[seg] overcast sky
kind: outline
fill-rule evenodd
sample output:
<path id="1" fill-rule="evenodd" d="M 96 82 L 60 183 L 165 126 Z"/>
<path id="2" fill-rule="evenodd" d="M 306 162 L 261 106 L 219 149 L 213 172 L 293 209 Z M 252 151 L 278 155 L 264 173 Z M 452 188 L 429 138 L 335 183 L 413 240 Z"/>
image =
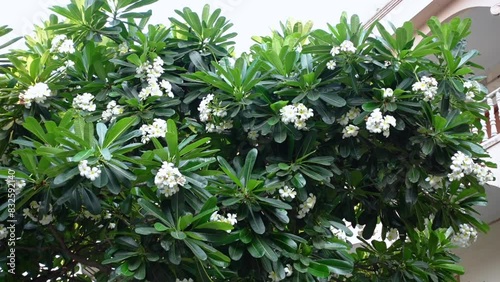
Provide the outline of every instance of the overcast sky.
<path id="1" fill-rule="evenodd" d="M 153 11 L 152 23 L 168 23 L 168 17 L 175 15 L 174 10 L 189 7 L 195 11 L 201 11 L 203 5 L 207 3 L 214 7 L 220 7 L 223 14 L 234 24 L 233 31 L 239 34 L 236 40 L 236 48 L 238 53 L 245 51 L 252 44 L 251 35 L 268 35 L 270 30 L 279 28 L 279 21 L 285 22 L 290 17 L 303 21 L 313 20 L 315 28 L 326 28 L 326 22 L 336 24 L 343 10 L 351 14 L 357 14 L 365 21 L 375 14 L 376 9 L 383 7 L 387 0 L 265 0 L 208 0 L 204 1 L 198 0 L 160 0 L 150 7 Z M 15 35 L 29 34 L 32 30 L 32 26 L 39 23 L 50 15 L 49 7 L 55 5 L 67 5 L 70 0 L 14 0 L 3 3 L 0 13 L 0 25 L 8 25 L 14 29 Z"/>

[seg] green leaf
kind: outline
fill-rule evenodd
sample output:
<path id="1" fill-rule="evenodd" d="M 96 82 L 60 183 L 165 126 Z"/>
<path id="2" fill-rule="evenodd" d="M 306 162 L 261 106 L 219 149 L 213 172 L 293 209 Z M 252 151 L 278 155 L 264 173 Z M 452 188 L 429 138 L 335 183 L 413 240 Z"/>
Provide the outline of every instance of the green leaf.
<path id="1" fill-rule="evenodd" d="M 156 230 L 160 232 L 163 232 L 168 230 L 169 228 L 163 224 L 158 222 L 154 224 L 155 231 Z"/>
<path id="2" fill-rule="evenodd" d="M 58 175 L 57 176 L 54 180 L 54 184 L 57 185 L 63 184 L 72 178 L 77 175 L 79 175 L 79 171 L 78 167 L 75 167 Z"/>
<path id="3" fill-rule="evenodd" d="M 253 148 L 248 153 L 246 157 L 244 165 L 241 171 L 241 177 L 240 177 L 242 185 L 244 186 L 248 184 L 251 177 L 252 172 L 257 156 L 257 149 Z"/>
<path id="4" fill-rule="evenodd" d="M 326 265 L 331 273 L 334 273 L 340 275 L 347 275 L 352 273 L 354 265 L 353 262 L 344 260 L 334 259 L 322 259 L 324 260 L 319 260 L 317 261 L 318 263 Z"/>
<path id="5" fill-rule="evenodd" d="M 419 181 L 420 175 L 420 171 L 415 167 L 413 167 L 408 171 L 407 175 L 407 179 L 412 183 L 417 183 Z"/>
<path id="6" fill-rule="evenodd" d="M 346 100 L 336 94 L 332 93 L 324 93 L 324 92 L 320 94 L 319 98 L 330 105 L 336 107 L 342 107 L 346 105 Z"/>
<path id="7" fill-rule="evenodd" d="M 100 201 L 97 197 L 93 192 L 86 188 L 84 189 L 80 189 L 80 191 L 82 198 L 83 203 L 90 213 L 97 215 L 101 213 L 101 205 Z"/>
<path id="8" fill-rule="evenodd" d="M 184 242 L 197 258 L 203 261 L 207 259 L 208 257 L 207 255 L 200 246 L 197 245 L 195 240 L 191 239 L 186 239 Z"/>
<path id="9" fill-rule="evenodd" d="M 214 222 L 209 222 L 203 223 L 197 226 L 195 229 L 206 229 L 221 230 L 225 231 L 234 229 L 232 228 L 234 227 L 230 224 L 225 222 L 212 221 Z"/>
<path id="10" fill-rule="evenodd" d="M 122 118 L 111 127 L 108 131 L 106 135 L 105 139 L 103 143 L 103 147 L 108 147 L 121 136 L 132 126 L 137 123 L 138 119 L 137 115 L 132 117 Z"/>
<path id="11" fill-rule="evenodd" d="M 173 120 L 169 119 L 167 122 L 167 131 L 165 135 L 165 138 L 167 142 L 169 152 L 171 157 L 175 157 L 177 161 L 177 166 L 178 164 L 178 137 L 177 128 L 175 123 Z"/>
<path id="12" fill-rule="evenodd" d="M 315 262 L 310 262 L 307 271 L 314 276 L 322 278 L 326 278 L 329 276 L 330 272 L 328 266 Z"/>
<path id="13" fill-rule="evenodd" d="M 174 228 L 174 223 L 166 217 L 164 213 L 157 207 L 152 203 L 150 201 L 140 198 L 137 202 L 144 210 L 155 217 L 160 220 L 167 226 L 170 228 Z"/>
<path id="14" fill-rule="evenodd" d="M 257 212 L 253 212 L 251 206 L 249 206 L 247 205 L 250 218 L 249 217 L 249 222 L 252 229 L 255 233 L 260 234 L 264 234 L 265 230 L 265 226 L 263 221 L 259 213 Z"/>
<path id="15" fill-rule="evenodd" d="M 73 162 L 79 162 L 86 159 L 94 154 L 95 150 L 96 149 L 92 148 L 87 150 L 81 151 L 75 155 L 72 159 Z"/>

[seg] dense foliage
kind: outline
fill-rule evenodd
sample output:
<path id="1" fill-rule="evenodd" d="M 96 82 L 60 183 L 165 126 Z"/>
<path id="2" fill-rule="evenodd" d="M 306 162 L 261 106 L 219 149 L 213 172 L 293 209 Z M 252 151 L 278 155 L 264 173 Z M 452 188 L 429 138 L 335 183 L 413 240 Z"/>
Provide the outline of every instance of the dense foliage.
<path id="1" fill-rule="evenodd" d="M 475 51 L 466 51 L 462 40 L 469 34 L 470 20 L 455 19 L 446 24 L 430 19 L 431 34 L 416 37 L 411 22 L 392 31 L 377 23 L 365 29 L 356 17 L 342 16 L 340 23 L 325 30 L 312 30 L 312 25 L 288 22 L 270 36 L 257 37 L 249 53 L 233 58 L 231 25 L 219 10 L 211 11 L 207 5 L 199 15 L 186 7 L 166 25 L 147 25 L 151 12 L 137 12 L 155 0 L 74 0 L 66 7 L 52 7 L 53 16 L 26 39 L 26 49 L 4 52 L 0 80 L 0 153 L 3 163 L 0 174 L 10 189 L 1 189 L 0 228 L 2 254 L 8 252 L 8 219 L 16 220 L 16 274 L 5 273 L 10 268 L 3 264 L 1 275 L 18 280 L 45 281 L 59 277 L 64 281 L 124 281 L 135 280 L 162 281 L 351 281 L 453 281 L 454 276 L 464 271 L 450 250 L 453 246 L 466 246 L 475 240 L 476 229 L 485 232 L 488 226 L 476 218 L 474 205 L 486 204 L 483 184 L 493 179 L 481 147 L 485 89 L 473 74 Z M 15 197 L 15 213 L 10 213 L 7 198 Z M 352 243 L 361 240 L 361 246 L 353 250 Z"/>

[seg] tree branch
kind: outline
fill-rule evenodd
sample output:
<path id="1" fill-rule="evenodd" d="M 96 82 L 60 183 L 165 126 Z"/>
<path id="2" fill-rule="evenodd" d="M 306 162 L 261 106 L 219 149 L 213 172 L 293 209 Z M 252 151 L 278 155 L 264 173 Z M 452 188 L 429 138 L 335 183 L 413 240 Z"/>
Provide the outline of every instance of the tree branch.
<path id="1" fill-rule="evenodd" d="M 106 273 L 110 273 L 111 272 L 111 268 L 107 266 L 105 266 L 97 262 L 88 260 L 87 258 L 71 252 L 67 247 L 63 240 L 59 235 L 57 231 L 55 230 L 53 226 L 49 226 L 49 229 L 52 234 L 57 242 L 58 242 L 64 255 L 81 264 L 99 269 L 99 271 Z"/>

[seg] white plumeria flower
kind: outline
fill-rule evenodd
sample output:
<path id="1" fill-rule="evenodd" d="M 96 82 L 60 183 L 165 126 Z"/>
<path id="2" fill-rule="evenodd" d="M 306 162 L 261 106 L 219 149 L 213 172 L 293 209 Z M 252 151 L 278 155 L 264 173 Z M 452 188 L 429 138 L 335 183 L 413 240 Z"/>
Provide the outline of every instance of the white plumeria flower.
<path id="1" fill-rule="evenodd" d="M 327 69 L 332 70 L 334 70 L 336 66 L 336 62 L 333 60 L 329 60 L 331 61 L 328 61 L 326 65 Z"/>
<path id="2" fill-rule="evenodd" d="M 465 248 L 469 246 L 477 240 L 477 232 L 473 227 L 468 224 L 460 224 L 458 233 L 456 233 L 452 236 L 451 240 L 453 244 L 460 247 Z"/>
<path id="3" fill-rule="evenodd" d="M 182 175 L 178 168 L 175 167 L 174 164 L 166 161 L 164 161 L 161 167 L 155 176 L 154 182 L 157 187 L 159 192 L 167 197 L 169 197 L 173 195 L 179 191 L 179 186 L 184 186 L 186 182 L 186 178 Z"/>
<path id="4" fill-rule="evenodd" d="M 50 224 L 53 220 L 53 216 L 50 214 L 46 215 L 43 215 L 42 219 L 38 222 L 42 225 L 46 225 Z"/>
<path id="5" fill-rule="evenodd" d="M 114 121 L 118 115 L 122 114 L 124 111 L 124 107 L 120 105 L 117 105 L 116 101 L 113 100 L 109 102 L 106 107 L 106 110 L 102 112 L 102 120 L 105 122 L 110 121 Z"/>
<path id="6" fill-rule="evenodd" d="M 438 83 L 436 79 L 432 77 L 422 76 L 420 80 L 420 81 L 415 82 L 412 86 L 413 91 L 422 93 L 424 97 L 423 100 L 426 101 L 431 101 L 436 97 L 438 88 L 437 87 Z"/>
<path id="7" fill-rule="evenodd" d="M 295 189 L 290 187 L 286 185 L 282 188 L 278 190 L 279 194 L 282 199 L 289 199 L 287 198 L 293 199 L 295 198 L 297 193 L 296 193 Z"/>
<path id="8" fill-rule="evenodd" d="M 387 233 L 386 238 L 388 239 L 386 240 L 393 241 L 397 241 L 395 240 L 399 239 L 399 233 L 398 229 L 394 228 L 391 228 Z"/>
<path id="9" fill-rule="evenodd" d="M 284 107 L 280 109 L 281 121 L 285 124 L 293 123 L 295 128 L 299 129 L 297 130 L 307 129 L 306 125 L 306 121 L 310 118 L 314 116 L 313 110 L 307 107 L 301 103 L 296 104 L 284 106 Z"/>
<path id="10" fill-rule="evenodd" d="M 35 85 L 31 86 L 23 93 L 19 94 L 20 103 L 25 105 L 26 108 L 30 108 L 32 103 L 34 103 L 43 104 L 47 98 L 51 96 L 51 92 L 47 84 L 43 83 L 36 83 Z"/>
<path id="11" fill-rule="evenodd" d="M 396 120 L 393 116 L 387 115 L 384 117 L 381 112 L 379 108 L 376 108 L 370 115 L 366 121 L 366 127 L 369 132 L 374 133 L 383 133 L 384 136 L 387 137 L 390 135 L 390 126 L 395 127 L 396 125 Z"/>
<path id="12" fill-rule="evenodd" d="M 173 98 L 174 98 L 174 96 L 172 90 L 172 86 L 170 82 L 165 80 L 162 80 L 160 83 L 160 85 L 165 91 L 168 97 Z"/>
<path id="13" fill-rule="evenodd" d="M 285 265 L 284 270 L 286 277 L 290 277 L 293 273 L 293 268 L 290 264 L 286 264 L 286 267 Z"/>
<path id="14" fill-rule="evenodd" d="M 459 151 L 452 156 L 451 161 L 452 159 L 452 164 L 450 165 L 451 173 L 448 174 L 448 178 L 450 181 L 459 180 L 463 178 L 466 175 L 473 173 L 476 167 L 474 162 L 471 157 L 470 157 Z"/>
<path id="15" fill-rule="evenodd" d="M 115 229 L 116 225 L 116 223 L 111 222 L 110 224 L 109 222 L 108 229 Z"/>
<path id="16" fill-rule="evenodd" d="M 304 202 L 299 206 L 300 210 L 298 211 L 297 218 L 301 219 L 304 218 L 307 213 L 314 208 L 316 201 L 316 196 L 311 193 L 310 193 L 308 198 L 307 198 L 305 202 Z"/>
<path id="17" fill-rule="evenodd" d="M 432 189 L 437 189 L 443 186 L 441 185 L 443 178 L 444 177 L 433 176 L 435 175 L 430 175 L 424 180 L 428 182 Z"/>
<path id="18" fill-rule="evenodd" d="M 486 184 L 487 182 L 494 181 L 495 179 L 493 172 L 489 169 L 488 169 L 484 163 L 482 164 L 475 164 L 474 167 L 474 171 L 473 171 L 475 175 L 478 180 L 479 184 L 482 185 Z"/>
<path id="19" fill-rule="evenodd" d="M 394 97 L 394 93 L 393 89 L 389 88 L 384 88 L 382 89 L 383 91 L 383 98 L 388 99 L 392 99 Z"/>
<path id="20" fill-rule="evenodd" d="M 335 46 L 330 50 L 330 54 L 333 56 L 335 56 L 339 54 L 340 52 L 340 47 L 336 46 Z"/>
<path id="21" fill-rule="evenodd" d="M 271 279 L 272 282 L 277 282 L 282 280 L 279 276 L 278 274 L 273 271 L 269 273 L 268 278 Z"/>
<path id="22" fill-rule="evenodd" d="M 237 218 L 237 214 L 228 213 L 226 217 L 225 217 L 222 215 L 218 214 L 218 212 L 216 211 L 214 212 L 213 212 L 210 218 L 210 221 L 214 221 L 227 223 L 232 225 L 232 226 L 236 225 L 238 221 Z M 230 230 L 225 231 L 230 234 L 231 230 Z"/>
<path id="23" fill-rule="evenodd" d="M 14 187 L 15 185 L 15 194 L 17 195 L 21 193 L 23 189 L 26 185 L 26 181 L 23 179 L 18 179 L 20 180 L 15 180 Z"/>
<path id="24" fill-rule="evenodd" d="M 153 124 L 149 125 L 145 124 L 141 126 L 140 131 L 142 135 L 141 141 L 145 144 L 151 140 L 151 138 L 164 138 L 167 130 L 167 122 L 164 120 L 155 118 Z"/>
<path id="25" fill-rule="evenodd" d="M 249 138 L 247 139 L 254 140 L 258 140 L 256 139 L 260 136 L 259 135 L 258 131 L 252 130 L 250 132 L 249 130 L 247 137 Z"/>
<path id="26" fill-rule="evenodd" d="M 357 136 L 359 131 L 359 127 L 354 125 L 349 125 L 345 127 L 342 132 L 343 134 L 342 138 L 344 139 L 347 138 L 351 137 L 355 137 Z"/>
<path id="27" fill-rule="evenodd" d="M 93 103 L 94 97 L 92 94 L 88 93 L 82 93 L 84 94 L 77 95 L 74 99 L 72 104 L 73 108 L 86 111 L 94 111 L 96 110 L 96 106 L 94 102 Z"/>
<path id="28" fill-rule="evenodd" d="M 344 40 L 341 44 L 340 47 L 340 51 L 351 53 L 355 53 L 357 49 L 356 48 L 352 42 L 348 40 Z"/>
<path id="29" fill-rule="evenodd" d="M 99 166 L 92 167 L 88 165 L 88 161 L 87 160 L 83 160 L 79 162 L 78 167 L 81 176 L 82 176 L 93 181 L 97 179 L 100 175 L 101 174 L 101 170 L 99 167 Z"/>
<path id="30" fill-rule="evenodd" d="M 347 112 L 346 116 L 349 120 L 353 120 L 359 116 L 361 112 L 359 108 L 352 108 Z"/>
<path id="31" fill-rule="evenodd" d="M 340 125 L 345 126 L 348 124 L 350 119 L 349 119 L 347 115 L 345 115 L 341 116 L 338 120 L 337 118 L 337 121 Z"/>
<path id="32" fill-rule="evenodd" d="M 52 52 L 65 53 L 71 54 L 75 52 L 74 44 L 73 40 L 69 39 L 64 35 L 58 35 L 53 38 L 53 39 L 51 43 L 51 47 L 50 51 Z"/>

